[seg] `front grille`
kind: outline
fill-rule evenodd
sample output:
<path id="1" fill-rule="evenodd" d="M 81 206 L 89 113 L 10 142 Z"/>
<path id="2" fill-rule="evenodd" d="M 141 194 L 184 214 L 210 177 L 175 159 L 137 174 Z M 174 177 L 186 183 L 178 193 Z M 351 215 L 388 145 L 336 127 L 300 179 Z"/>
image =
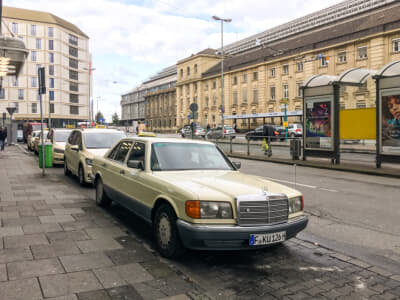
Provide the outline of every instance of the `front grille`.
<path id="1" fill-rule="evenodd" d="M 238 224 L 244 226 L 267 225 L 284 222 L 288 221 L 288 199 L 282 195 L 283 196 L 278 196 L 266 197 L 267 200 L 262 200 L 252 201 L 251 199 L 247 200 L 237 200 Z"/>

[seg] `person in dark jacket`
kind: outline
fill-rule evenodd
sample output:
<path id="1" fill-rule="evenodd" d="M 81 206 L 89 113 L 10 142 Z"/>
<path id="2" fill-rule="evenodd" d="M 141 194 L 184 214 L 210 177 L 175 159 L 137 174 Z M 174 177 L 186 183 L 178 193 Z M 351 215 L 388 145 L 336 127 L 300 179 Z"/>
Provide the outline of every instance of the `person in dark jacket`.
<path id="1" fill-rule="evenodd" d="M 263 134 L 265 141 L 267 144 L 267 149 L 264 154 L 271 156 L 272 155 L 272 151 L 270 142 L 272 138 L 273 136 L 274 138 L 275 129 L 273 126 L 266 124 L 264 124 L 263 129 Z"/>
<path id="2" fill-rule="evenodd" d="M 7 137 L 7 128 L 5 127 L 1 129 L 0 134 L 0 141 L 1 151 L 4 151 L 5 141 Z"/>

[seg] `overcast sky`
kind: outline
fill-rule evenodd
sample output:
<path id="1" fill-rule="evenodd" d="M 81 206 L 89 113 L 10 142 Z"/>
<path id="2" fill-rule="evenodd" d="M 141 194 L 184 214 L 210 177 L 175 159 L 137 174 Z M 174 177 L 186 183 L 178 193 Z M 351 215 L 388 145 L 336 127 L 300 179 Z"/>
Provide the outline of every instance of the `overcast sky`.
<path id="1" fill-rule="evenodd" d="M 96 102 L 99 98 L 99 108 L 109 122 L 115 110 L 120 116 L 120 95 L 136 86 L 165 67 L 175 64 L 178 60 L 182 59 L 209 47 L 215 49 L 220 47 L 220 24 L 210 18 L 215 15 L 224 18 L 231 18 L 232 22 L 224 26 L 224 44 L 228 44 L 265 30 L 338 3 L 343 0 L 289 0 L 285 1 L 265 0 L 100 0 L 3 0 L 3 5 L 28 9 L 46 11 L 54 14 L 76 25 L 89 36 L 89 47 L 92 54 L 92 67 L 97 69 L 93 72 L 93 98 Z"/>

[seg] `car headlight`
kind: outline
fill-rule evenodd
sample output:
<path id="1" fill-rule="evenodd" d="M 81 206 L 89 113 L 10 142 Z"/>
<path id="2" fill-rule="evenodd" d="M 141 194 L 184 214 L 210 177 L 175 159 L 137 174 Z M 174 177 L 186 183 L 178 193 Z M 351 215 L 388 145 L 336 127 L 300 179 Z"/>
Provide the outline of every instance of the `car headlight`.
<path id="1" fill-rule="evenodd" d="M 296 196 L 298 197 L 289 198 L 289 214 L 295 213 L 298 212 L 303 211 L 304 207 L 304 205 L 303 196 Z"/>
<path id="2" fill-rule="evenodd" d="M 64 150 L 62 149 L 54 148 L 54 153 L 56 153 L 63 154 L 64 152 Z"/>
<path id="3" fill-rule="evenodd" d="M 85 161 L 88 166 L 91 166 L 92 164 L 92 159 L 86 158 Z"/>
<path id="4" fill-rule="evenodd" d="M 233 215 L 231 205 L 229 202 L 224 202 L 202 201 L 186 201 L 186 213 L 189 217 L 199 219 L 232 219 Z"/>

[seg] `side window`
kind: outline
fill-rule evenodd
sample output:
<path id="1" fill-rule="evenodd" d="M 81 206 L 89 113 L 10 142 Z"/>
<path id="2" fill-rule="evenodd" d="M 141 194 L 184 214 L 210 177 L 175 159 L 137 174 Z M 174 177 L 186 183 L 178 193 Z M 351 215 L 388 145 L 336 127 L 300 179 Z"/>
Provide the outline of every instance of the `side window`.
<path id="1" fill-rule="evenodd" d="M 76 133 L 76 137 L 74 143 L 74 145 L 76 145 L 80 147 L 81 150 L 82 142 L 82 138 L 81 133 L 77 131 Z"/>
<path id="2" fill-rule="evenodd" d="M 118 150 L 115 155 L 114 160 L 120 162 L 124 162 L 125 159 L 132 145 L 132 142 L 130 141 L 122 141 Z"/>
<path id="3" fill-rule="evenodd" d="M 107 158 L 113 160 L 116 152 L 118 151 L 120 144 L 119 142 L 110 153 Z"/>
<path id="4" fill-rule="evenodd" d="M 76 133 L 74 130 L 70 135 L 68 139 L 68 143 L 71 145 L 73 145 Z"/>
<path id="5" fill-rule="evenodd" d="M 143 162 L 143 166 L 145 163 L 145 144 L 141 142 L 135 142 L 130 153 L 129 159 L 127 160 L 138 160 Z"/>

